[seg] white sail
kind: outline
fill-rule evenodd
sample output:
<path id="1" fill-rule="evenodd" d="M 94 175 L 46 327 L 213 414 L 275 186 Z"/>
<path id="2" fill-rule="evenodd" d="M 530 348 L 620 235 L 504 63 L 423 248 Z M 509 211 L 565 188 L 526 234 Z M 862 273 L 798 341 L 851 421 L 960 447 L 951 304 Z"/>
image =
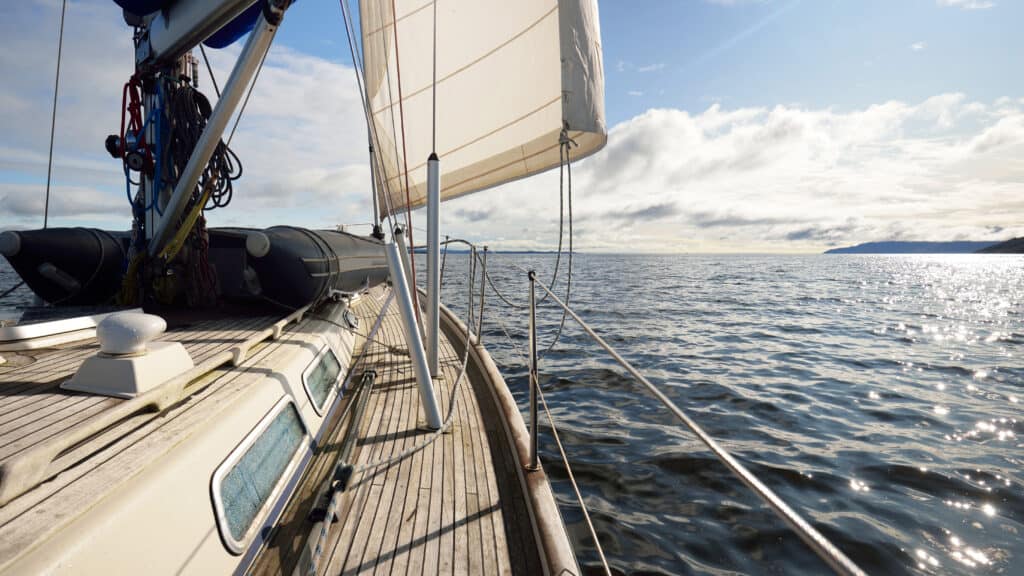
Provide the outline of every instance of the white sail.
<path id="1" fill-rule="evenodd" d="M 435 149 L 442 162 L 442 200 L 450 199 L 544 171 L 560 163 L 560 140 L 563 129 L 579 145 L 571 150 L 573 160 L 598 151 L 606 141 L 601 48 L 596 0 L 440 0 L 434 8 L 434 0 L 360 0 L 363 53 L 366 82 L 382 184 L 378 189 L 382 213 L 406 208 L 406 177 L 408 181 L 408 204 L 415 208 L 426 203 L 426 159 Z M 434 94 L 436 89 L 436 146 L 434 142 Z M 436 85 L 434 81 L 435 24 L 436 28 Z"/>

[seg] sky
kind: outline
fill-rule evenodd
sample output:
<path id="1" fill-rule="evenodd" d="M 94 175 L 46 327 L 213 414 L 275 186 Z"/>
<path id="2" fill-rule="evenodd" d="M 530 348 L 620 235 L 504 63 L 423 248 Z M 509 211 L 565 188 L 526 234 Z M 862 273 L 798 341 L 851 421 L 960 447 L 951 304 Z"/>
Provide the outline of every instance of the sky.
<path id="1" fill-rule="evenodd" d="M 1024 235 L 1024 39 L 1024 2 L 1013 0 L 600 0 L 608 140 L 605 150 L 574 165 L 575 247 L 590 252 L 818 252 L 833 246 L 880 240 L 998 240 Z M 209 224 L 266 226 L 284 223 L 317 227 L 365 224 L 372 219 L 365 129 L 338 2 L 299 0 L 287 14 L 232 145 L 246 168 L 230 207 L 208 213 Z M 121 166 L 103 151 L 103 138 L 119 129 L 122 86 L 132 71 L 131 33 L 112 0 L 69 1 L 57 115 L 50 225 L 127 229 L 130 213 Z M 0 78 L 0 228 L 38 228 L 42 221 L 60 0 L 23 0 L 0 7 Z M 445 203 L 442 216 L 443 232 L 502 249 L 554 249 L 558 240 L 558 171 Z M 224 83 L 239 44 L 210 54 L 215 75 Z M 199 89 L 212 91 L 204 73 Z M 413 221 L 423 227 L 422 210 Z"/>

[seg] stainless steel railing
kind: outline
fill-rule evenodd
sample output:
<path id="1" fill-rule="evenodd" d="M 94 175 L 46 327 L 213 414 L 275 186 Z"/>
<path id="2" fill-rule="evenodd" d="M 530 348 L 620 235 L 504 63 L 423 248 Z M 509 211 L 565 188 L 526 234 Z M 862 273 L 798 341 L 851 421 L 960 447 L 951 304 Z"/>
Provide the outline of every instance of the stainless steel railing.
<path id="1" fill-rule="evenodd" d="M 534 271 L 528 271 L 529 285 L 529 318 L 530 424 L 530 467 L 535 470 L 538 465 L 537 444 L 538 427 L 537 402 L 539 387 L 539 378 L 536 325 L 536 304 L 535 291 L 538 284 L 550 298 L 574 319 L 586 333 L 664 405 L 680 421 L 695 434 L 722 463 L 790 526 L 810 548 L 838 574 L 853 576 L 866 576 L 864 572 L 837 547 L 787 504 L 734 457 L 669 398 L 597 334 L 594 330 L 543 283 L 538 283 Z"/>

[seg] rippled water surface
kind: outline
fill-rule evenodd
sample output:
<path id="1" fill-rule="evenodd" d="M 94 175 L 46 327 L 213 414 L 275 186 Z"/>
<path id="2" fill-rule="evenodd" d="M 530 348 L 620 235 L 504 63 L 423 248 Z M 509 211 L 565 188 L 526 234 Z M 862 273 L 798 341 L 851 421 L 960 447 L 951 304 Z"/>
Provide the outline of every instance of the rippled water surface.
<path id="1" fill-rule="evenodd" d="M 576 310 L 749 468 L 871 573 L 1024 574 L 1024 423 L 1024 256 L 619 256 L 577 255 L 572 300 Z M 734 573 L 820 574 L 828 570 L 784 525 L 569 320 L 559 343 L 541 361 L 542 385 L 613 570 L 629 574 Z M 526 316 L 488 293 L 484 339 L 523 408 L 527 403 L 526 370 L 520 351 L 526 347 Z M 600 572 L 597 558 L 546 422 L 541 437 L 542 456 L 582 563 L 590 573 Z M 551 255 L 489 255 L 489 269 L 498 287 L 517 303 L 525 300 L 526 278 L 514 265 L 534 267 L 550 279 Z M 446 270 L 446 297 L 457 313 L 465 315 L 467 257 L 450 253 Z M 542 350 L 552 341 L 561 315 L 549 302 L 539 309 Z M 32 300 L 23 288 L 0 303 L 0 318 L 11 315 L 10 306 Z M 0 294 L 16 281 L 5 264 L 0 264 Z"/>
<path id="2" fill-rule="evenodd" d="M 572 301 L 577 311 L 740 460 L 870 573 L 1024 574 L 1024 413 L 1024 258 L 1017 256 L 583 256 L 576 257 Z M 541 360 L 542 385 L 613 570 L 630 574 L 741 573 L 819 574 L 828 569 L 740 483 L 569 320 L 559 344 Z M 488 294 L 484 340 L 523 407 L 528 397 L 524 360 L 526 317 Z M 599 573 L 597 557 L 546 423 L 541 441 L 543 463 L 553 479 L 562 512 L 588 572 Z M 536 268 L 549 279 L 552 256 L 490 254 L 489 267 L 498 286 L 516 303 L 525 300 L 526 278 L 513 264 Z M 456 311 L 465 314 L 466 256 L 449 254 L 446 272 L 447 293 Z M 542 350 L 552 340 L 561 314 L 546 304 L 540 310 Z"/>

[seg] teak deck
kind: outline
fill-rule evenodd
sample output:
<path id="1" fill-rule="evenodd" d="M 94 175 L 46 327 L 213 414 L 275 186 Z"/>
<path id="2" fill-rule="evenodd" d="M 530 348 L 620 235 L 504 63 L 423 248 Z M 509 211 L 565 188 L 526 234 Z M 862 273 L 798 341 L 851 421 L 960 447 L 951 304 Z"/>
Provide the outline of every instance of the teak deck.
<path id="1" fill-rule="evenodd" d="M 453 317 L 443 316 L 440 355 L 441 373 L 434 386 L 442 416 L 447 416 L 451 397 L 456 396 L 450 428 L 422 449 L 390 466 L 367 469 L 354 477 L 338 501 L 336 520 L 330 527 L 316 572 L 320 574 L 541 574 L 553 567 L 556 574 L 576 565 L 543 471 L 524 472 L 519 463 L 524 460 L 524 428 L 515 404 L 486 353 L 472 343 L 466 372 L 457 384 L 467 340 L 464 330 Z M 387 290 L 378 288 L 356 301 L 352 309 L 361 319 L 346 390 L 329 420 L 299 487 L 248 572 L 264 574 L 307 574 L 310 534 L 319 527 L 308 518 L 324 480 L 331 474 L 354 411 L 348 409 L 357 395 L 353 386 L 367 370 L 377 374 L 361 419 L 352 459 L 357 468 L 398 454 L 429 439 L 398 310 Z M 139 413 L 62 452 L 47 468 L 47 481 L 0 509 L 0 558 L 10 558 L 58 527 L 53 520 L 100 498 L 116 478 L 141 471 L 163 452 L 159 446 L 213 415 L 224 402 L 232 402 L 261 372 L 249 367 L 283 346 L 299 346 L 287 336 L 260 344 L 237 368 L 225 364 L 199 379 L 204 382 L 164 414 Z M 125 400 L 64 391 L 58 388 L 98 346 L 95 339 L 51 349 L 5 355 L 9 362 L 0 366 L 0 464 L 118 407 Z M 170 330 L 162 339 L 181 341 L 198 365 L 231 349 L 281 320 L 277 315 L 201 320 Z M 286 327 L 285 332 L 331 329 L 312 315 Z"/>
<path id="2" fill-rule="evenodd" d="M 56 348 L 17 353 L 5 352 L 7 363 L 0 365 L 0 462 L 55 436 L 124 401 L 120 399 L 61 390 L 58 386 L 71 377 L 85 359 L 95 353 L 98 346 L 93 338 Z M 277 317 L 262 316 L 246 318 L 236 317 L 202 321 L 182 326 L 168 331 L 161 339 L 169 341 L 180 341 L 197 364 L 244 341 L 253 333 L 263 329 L 277 321 Z"/>
<path id="3" fill-rule="evenodd" d="M 538 574 L 542 571 L 525 500 L 508 443 L 501 434 L 500 421 L 490 392 L 473 362 L 457 386 L 454 384 L 462 365 L 464 341 L 455 346 L 446 336 L 442 338 L 439 359 L 444 377 L 437 379 L 438 400 L 443 416 L 447 416 L 451 394 L 457 395 L 450 429 L 421 450 L 388 467 L 372 468 L 354 477 L 343 495 L 316 571 L 321 574 Z M 366 334 L 379 319 L 379 327 L 369 341 L 362 339 L 363 353 L 354 359 L 351 379 L 355 383 L 363 373 L 373 369 L 377 375 L 358 429 L 359 436 L 351 463 L 356 467 L 379 461 L 420 444 L 432 434 L 426 427 L 397 306 L 392 302 L 380 315 L 387 299 L 380 293 L 364 299 L 353 309 L 361 318 L 361 333 Z M 282 532 L 256 562 L 252 571 L 258 573 L 291 572 L 313 523 L 298 516 L 300 510 L 291 510 L 282 519 Z M 316 494 L 309 493 L 309 483 L 317 487 L 333 466 L 312 464 L 315 482 L 307 482 L 307 493 L 297 498 L 307 511 Z M 325 452 L 336 451 L 342 442 L 347 420 L 336 428 L 339 430 L 323 443 Z"/>

